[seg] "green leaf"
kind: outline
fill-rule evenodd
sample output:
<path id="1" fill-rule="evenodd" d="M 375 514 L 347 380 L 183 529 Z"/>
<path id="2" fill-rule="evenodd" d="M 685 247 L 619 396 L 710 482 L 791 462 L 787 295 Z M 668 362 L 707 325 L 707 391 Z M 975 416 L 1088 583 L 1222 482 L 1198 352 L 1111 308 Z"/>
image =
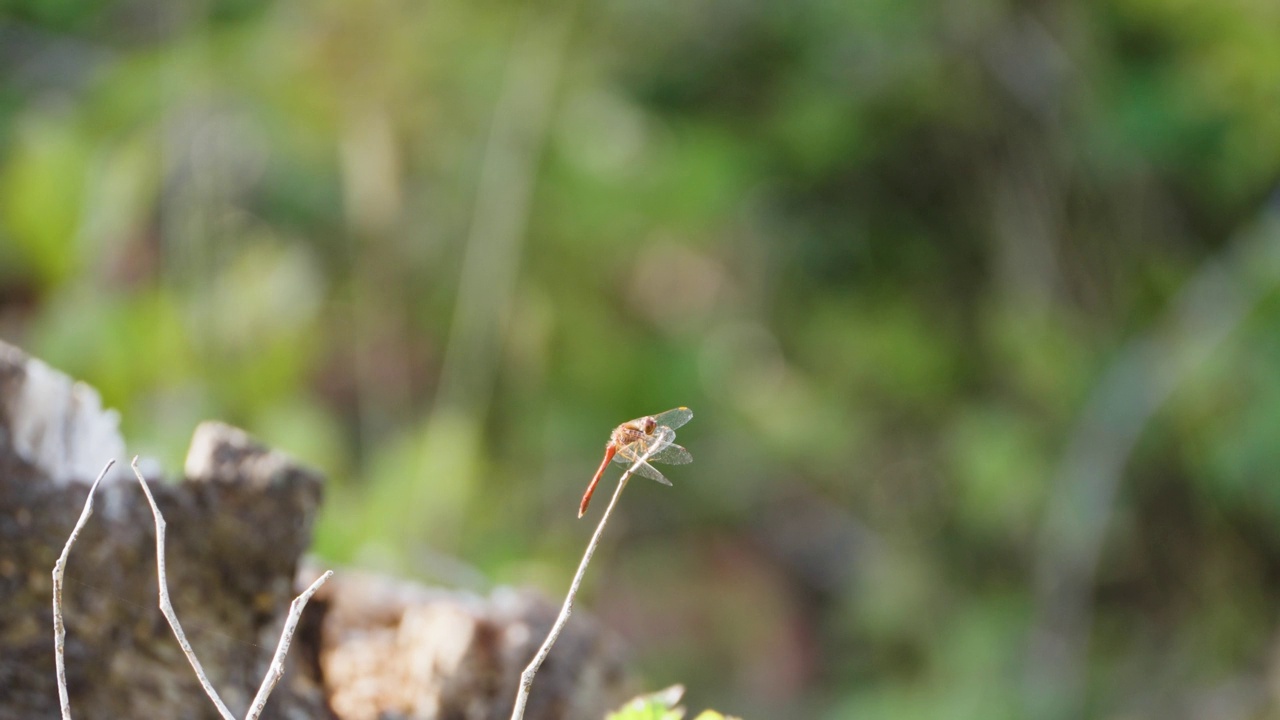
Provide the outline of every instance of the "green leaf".
<path id="1" fill-rule="evenodd" d="M 608 715 L 606 720 L 683 720 L 685 713 L 684 709 L 676 706 L 684 692 L 684 687 L 680 685 L 674 685 L 663 690 L 650 694 L 640 696 L 630 701 L 619 710 Z"/>

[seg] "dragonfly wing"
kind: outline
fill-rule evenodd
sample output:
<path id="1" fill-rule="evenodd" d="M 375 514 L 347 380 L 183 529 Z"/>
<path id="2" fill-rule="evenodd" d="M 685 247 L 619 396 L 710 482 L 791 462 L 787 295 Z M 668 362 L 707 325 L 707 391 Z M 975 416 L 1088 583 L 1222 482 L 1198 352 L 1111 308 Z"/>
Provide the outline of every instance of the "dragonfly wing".
<path id="1" fill-rule="evenodd" d="M 667 427 L 673 430 L 682 426 L 688 422 L 693 416 L 692 410 L 686 407 L 679 407 L 664 412 L 654 416 L 657 425 Z"/>
<path id="2" fill-rule="evenodd" d="M 670 481 L 647 462 L 642 460 L 648 451 L 647 447 L 652 445 L 652 442 L 636 441 L 618 449 L 613 461 L 635 467 L 635 473 L 667 485 L 671 485 Z M 671 445 L 671 441 L 674 437 L 674 432 L 667 428 L 659 428 L 654 437 L 659 449 L 657 453 L 650 454 L 649 459 L 655 455 L 664 453 Z"/>
<path id="3" fill-rule="evenodd" d="M 635 467 L 635 473 L 642 476 L 656 481 L 665 485 L 671 486 L 672 484 L 662 473 L 646 462 L 642 462 L 632 466 Z"/>
<path id="4" fill-rule="evenodd" d="M 651 457 L 661 452 L 666 448 L 673 444 L 676 435 L 673 429 L 668 426 L 658 426 L 651 437 L 645 444 L 643 451 Z"/>
<path id="5" fill-rule="evenodd" d="M 652 435 L 646 438 L 634 441 L 618 448 L 614 461 L 623 464 L 632 463 L 643 457 L 647 460 L 665 451 L 672 443 L 675 437 L 675 432 L 668 427 L 658 427 Z"/>
<path id="6" fill-rule="evenodd" d="M 649 457 L 649 461 L 670 464 L 689 464 L 694 460 L 688 450 L 677 444 L 670 444 L 665 448 L 654 454 Z"/>

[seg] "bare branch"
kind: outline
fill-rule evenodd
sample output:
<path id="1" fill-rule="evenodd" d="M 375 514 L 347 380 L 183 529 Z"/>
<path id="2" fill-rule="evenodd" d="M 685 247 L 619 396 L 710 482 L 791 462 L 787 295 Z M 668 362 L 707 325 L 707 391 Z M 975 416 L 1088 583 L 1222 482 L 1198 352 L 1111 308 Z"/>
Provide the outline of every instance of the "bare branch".
<path id="1" fill-rule="evenodd" d="M 213 687 L 187 639 L 171 603 L 168 590 L 165 557 L 165 540 L 166 522 L 139 468 L 136 456 L 131 465 L 152 510 L 156 531 L 156 550 L 159 596 L 159 606 L 202 686 L 224 720 L 236 720 Z M 84 507 L 53 569 L 53 604 L 56 671 L 62 720 L 71 720 L 65 668 L 65 627 L 62 604 L 65 570 L 70 551 L 78 536 L 92 514 L 94 492 L 115 462 L 108 462 L 90 488 Z M 296 627 L 307 604 L 316 591 L 333 576 L 333 571 L 326 571 L 292 602 L 276 651 L 258 692 L 245 716 L 245 720 L 258 720 L 271 693 L 284 674 L 284 664 Z"/>
<path id="2" fill-rule="evenodd" d="M 52 601 L 55 639 L 55 658 L 57 683 L 62 720 L 71 720 L 65 668 L 65 627 L 62 609 L 62 594 L 65 569 L 70 551 L 80 532 L 92 514 L 93 499 L 96 489 L 114 463 L 113 459 L 108 461 L 90 488 L 81 514 L 68 538 L 52 572 L 53 588 L 53 597 Z"/>
<path id="3" fill-rule="evenodd" d="M 512 714 L 510 720 L 523 720 L 526 705 L 534 678 L 569 619 L 577 592 L 611 514 L 620 496 L 630 477 L 636 469 L 647 461 L 654 451 L 662 448 L 655 446 L 639 458 L 621 477 L 613 495 L 587 547 L 558 616 L 543 644 L 522 674 Z"/>
<path id="4" fill-rule="evenodd" d="M 170 601 L 167 585 L 164 540 L 166 523 L 138 467 L 136 456 L 131 465 L 152 509 L 156 526 L 156 546 L 160 607 L 203 688 L 225 720 L 236 720 L 212 686 L 186 637 Z M 245 720 L 256 720 L 262 712 L 271 693 L 284 673 L 284 662 L 295 630 L 305 606 L 320 586 L 333 576 L 333 571 L 327 571 L 293 601 L 274 656 L 257 694 L 245 716 Z"/>
<path id="5" fill-rule="evenodd" d="M 263 710 L 272 691 L 284 673 L 284 662 L 297 624 L 306 605 L 314 593 L 335 574 L 329 569 L 291 603 L 289 614 L 271 664 L 244 720 L 256 720 Z"/>
<path id="6" fill-rule="evenodd" d="M 155 522 L 156 536 L 156 550 L 159 594 L 159 607 L 172 629 L 180 646 L 192 667 L 200 683 L 218 710 L 224 720 L 235 720 L 234 716 L 227 707 L 209 681 L 202 666 L 187 639 L 170 601 L 165 564 L 165 535 L 166 523 L 138 467 L 138 458 L 134 457 L 131 465 L 152 510 Z"/>

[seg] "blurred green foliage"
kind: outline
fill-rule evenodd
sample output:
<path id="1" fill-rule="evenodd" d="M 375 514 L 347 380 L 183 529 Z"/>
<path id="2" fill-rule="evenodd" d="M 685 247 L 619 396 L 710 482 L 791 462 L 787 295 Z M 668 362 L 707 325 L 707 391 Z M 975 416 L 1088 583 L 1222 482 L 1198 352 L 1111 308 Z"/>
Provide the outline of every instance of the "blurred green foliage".
<path id="1" fill-rule="evenodd" d="M 635 698 L 617 711 L 607 715 L 606 720 L 683 720 L 684 710 L 676 706 L 683 693 L 683 688 L 679 686 L 674 686 L 659 692 Z"/>
<path id="2" fill-rule="evenodd" d="M 315 548 L 331 562 L 358 562 L 450 584 L 531 583 L 559 596 L 590 530 L 573 512 L 611 427 L 631 417 L 689 404 L 698 417 L 679 434 L 698 462 L 670 472 L 675 488 L 633 484 L 582 601 L 628 638 L 652 684 L 685 682 L 696 702 L 750 717 L 1022 717 L 1039 704 L 1023 676 L 1042 598 L 1035 589 L 1044 519 L 1070 436 L 1106 369 L 1178 303 L 1180 289 L 1248 237 L 1277 233 L 1272 209 L 1280 162 L 1280 4 L 1258 1 L 1122 0 L 1033 4 L 710 0 L 702 3 L 311 2 L 6 0 L 0 7 L 0 335 L 98 388 L 121 413 L 131 448 L 178 468 L 193 426 L 205 417 L 232 421 L 324 470 L 332 481 Z M 1265 268 L 1238 281 L 1257 306 L 1160 407 L 1125 465 L 1095 576 L 1085 577 L 1089 618 L 1083 710 L 1096 717 L 1276 716 L 1280 549 L 1280 299 Z"/>
<path id="3" fill-rule="evenodd" d="M 684 720 L 686 713 L 685 709 L 677 705 L 684 691 L 682 686 L 677 685 L 658 692 L 638 697 L 628 702 L 623 708 L 607 716 L 605 720 Z M 715 711 L 708 710 L 698 714 L 695 720 L 741 720 L 737 718 L 727 717 Z"/>

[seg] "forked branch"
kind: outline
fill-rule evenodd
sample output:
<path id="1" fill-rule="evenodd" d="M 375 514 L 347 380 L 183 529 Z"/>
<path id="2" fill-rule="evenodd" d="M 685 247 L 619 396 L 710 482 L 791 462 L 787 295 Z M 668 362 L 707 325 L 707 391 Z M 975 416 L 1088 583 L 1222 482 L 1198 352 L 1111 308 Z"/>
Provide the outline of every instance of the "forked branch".
<path id="1" fill-rule="evenodd" d="M 165 562 L 165 537 L 166 523 L 150 490 L 138 467 L 136 456 L 131 465 L 152 511 L 155 522 L 159 606 L 196 675 L 198 680 L 224 720 L 236 719 L 213 687 L 186 636 L 170 601 Z M 93 496 L 99 484 L 114 462 L 108 463 L 91 487 L 80 518 L 71 533 L 53 572 L 53 603 L 55 634 L 55 658 L 62 720 L 71 720 L 65 672 L 65 628 L 62 609 L 63 578 L 69 552 L 79 533 L 92 513 Z M 314 593 L 333 575 L 333 571 L 326 571 L 292 602 L 277 648 L 261 685 L 243 720 L 258 720 L 272 691 L 284 674 L 284 661 L 303 610 Z"/>

